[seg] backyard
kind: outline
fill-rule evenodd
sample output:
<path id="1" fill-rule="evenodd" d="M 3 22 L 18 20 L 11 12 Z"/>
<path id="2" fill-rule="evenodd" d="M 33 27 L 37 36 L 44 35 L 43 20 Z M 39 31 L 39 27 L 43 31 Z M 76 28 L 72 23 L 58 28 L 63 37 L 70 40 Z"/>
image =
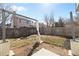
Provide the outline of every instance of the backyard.
<path id="1" fill-rule="evenodd" d="M 51 51 L 59 54 L 60 55 L 67 55 L 67 49 L 64 48 L 64 41 L 66 38 L 61 37 L 57 36 L 43 35 L 41 35 L 40 38 L 43 42 L 43 43 L 39 45 L 40 46 L 36 48 L 36 49 L 33 53 L 37 51 L 41 48 L 45 48 Z M 10 41 L 10 49 L 14 51 L 16 53 L 14 54 L 20 56 L 23 55 L 28 55 L 28 54 L 30 50 L 33 45 L 39 38 L 37 35 L 32 35 L 27 37 L 22 38 L 24 37 L 21 38 L 9 39 Z"/>

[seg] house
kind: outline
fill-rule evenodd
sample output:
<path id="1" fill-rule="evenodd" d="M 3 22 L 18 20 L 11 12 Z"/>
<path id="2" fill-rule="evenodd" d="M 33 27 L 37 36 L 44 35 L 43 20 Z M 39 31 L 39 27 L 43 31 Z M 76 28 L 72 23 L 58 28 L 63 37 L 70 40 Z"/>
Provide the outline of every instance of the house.
<path id="1" fill-rule="evenodd" d="M 36 24 L 37 20 L 29 17 L 18 14 L 16 14 L 15 10 L 13 13 L 15 14 L 11 14 L 6 20 L 6 27 L 10 28 L 14 28 L 15 26 L 15 28 L 26 27 L 36 27 Z M 3 26 L 1 25 L 2 23 L 1 21 L 0 26 L 1 27 Z M 1 18 L 1 17 L 0 16 L 0 18 Z"/>
<path id="2" fill-rule="evenodd" d="M 12 15 L 11 20 L 12 25 L 10 26 L 18 28 L 23 27 L 36 27 L 36 22 L 38 21 L 32 18 L 21 15 L 17 14 L 18 15 Z"/>

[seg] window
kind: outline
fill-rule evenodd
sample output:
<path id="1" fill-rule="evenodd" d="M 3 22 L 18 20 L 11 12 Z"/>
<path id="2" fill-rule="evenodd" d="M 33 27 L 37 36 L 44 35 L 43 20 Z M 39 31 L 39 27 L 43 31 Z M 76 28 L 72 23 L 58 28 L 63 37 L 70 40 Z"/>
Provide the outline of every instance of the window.
<path id="1" fill-rule="evenodd" d="M 31 22 L 28 20 L 25 22 L 28 24 Z"/>
<path id="2" fill-rule="evenodd" d="M 21 19 L 19 19 L 19 20 L 21 24 Z"/>

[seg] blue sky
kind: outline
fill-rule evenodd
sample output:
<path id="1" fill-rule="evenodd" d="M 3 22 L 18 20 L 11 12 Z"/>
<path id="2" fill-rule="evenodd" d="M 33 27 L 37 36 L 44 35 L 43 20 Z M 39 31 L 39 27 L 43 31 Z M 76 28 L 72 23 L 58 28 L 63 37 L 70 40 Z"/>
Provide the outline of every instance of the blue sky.
<path id="1" fill-rule="evenodd" d="M 46 15 L 50 16 L 51 14 L 54 15 L 55 21 L 57 21 L 59 17 L 68 18 L 69 18 L 69 12 L 72 11 L 75 15 L 75 3 L 51 3 L 53 4 L 47 3 L 15 3 L 17 4 L 13 4 L 15 5 L 11 7 L 16 8 L 17 8 L 17 13 L 20 14 L 31 17 L 32 18 L 39 20 L 39 22 L 43 22 L 44 20 L 44 15 Z"/>

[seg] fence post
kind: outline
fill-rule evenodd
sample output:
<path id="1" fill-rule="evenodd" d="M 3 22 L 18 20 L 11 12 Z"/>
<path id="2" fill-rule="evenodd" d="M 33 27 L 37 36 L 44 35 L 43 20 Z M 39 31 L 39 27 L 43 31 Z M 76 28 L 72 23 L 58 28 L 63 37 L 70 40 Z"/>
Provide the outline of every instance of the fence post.
<path id="1" fill-rule="evenodd" d="M 75 30 L 74 26 L 75 28 L 74 23 L 73 16 L 72 12 L 70 12 L 70 16 L 71 24 L 71 28 L 72 32 L 71 30 L 72 34 L 71 32 L 73 40 L 75 41 Z"/>
<path id="2" fill-rule="evenodd" d="M 6 10 L 2 9 L 2 36 L 3 42 L 6 42 L 5 38 L 6 40 L 6 33 L 5 22 L 6 18 L 5 20 L 5 11 Z"/>

